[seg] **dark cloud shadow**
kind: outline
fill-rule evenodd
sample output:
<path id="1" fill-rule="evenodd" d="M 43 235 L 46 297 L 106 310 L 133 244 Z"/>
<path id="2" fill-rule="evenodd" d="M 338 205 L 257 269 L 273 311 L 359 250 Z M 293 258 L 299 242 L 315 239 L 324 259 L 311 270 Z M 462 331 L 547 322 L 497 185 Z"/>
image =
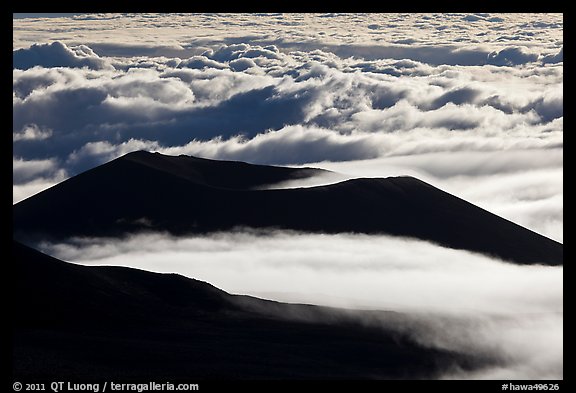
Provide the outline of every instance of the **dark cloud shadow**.
<path id="1" fill-rule="evenodd" d="M 509 47 L 499 51 L 495 51 L 488 54 L 487 60 L 487 64 L 499 66 L 513 66 L 520 65 L 536 61 L 538 58 L 538 54 L 527 52 L 526 48 L 520 47 Z"/>
<path id="2" fill-rule="evenodd" d="M 468 87 L 463 87 L 448 91 L 432 101 L 426 109 L 430 110 L 434 110 L 444 106 L 448 103 L 452 103 L 458 105 L 473 103 L 480 94 L 479 90 Z"/>
<path id="3" fill-rule="evenodd" d="M 13 52 L 13 68 L 22 69 L 28 69 L 35 66 L 50 67 L 86 67 L 97 70 L 111 67 L 106 62 L 93 52 L 89 47 L 82 45 L 71 48 L 60 42 L 56 41 L 49 44 L 33 44 L 30 48 L 18 49 Z"/>

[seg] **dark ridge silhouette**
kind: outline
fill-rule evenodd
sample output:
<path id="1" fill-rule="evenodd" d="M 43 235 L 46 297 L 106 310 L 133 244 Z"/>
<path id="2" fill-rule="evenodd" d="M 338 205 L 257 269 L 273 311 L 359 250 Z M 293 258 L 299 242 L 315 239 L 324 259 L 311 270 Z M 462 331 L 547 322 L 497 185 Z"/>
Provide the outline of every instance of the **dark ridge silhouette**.
<path id="1" fill-rule="evenodd" d="M 429 379 L 444 371 L 456 369 L 470 370 L 486 366 L 495 360 L 480 355 L 475 357 L 423 346 L 384 326 L 369 326 L 359 322 L 358 315 L 378 313 L 379 318 L 401 321 L 403 316 L 399 313 L 348 311 L 315 306 L 279 303 L 246 296 L 231 295 L 206 283 L 173 274 L 161 274 L 120 267 L 90 267 L 70 264 L 53 258 L 13 241 L 11 262 L 16 273 L 14 293 L 13 380 L 48 380 L 65 376 L 67 380 L 148 380 L 152 377 L 160 380 L 309 379 Z"/>
<path id="2" fill-rule="evenodd" d="M 243 162 L 214 160 L 182 155 L 178 156 L 170 156 L 142 151 L 138 151 L 124 155 L 124 159 L 144 165 L 171 175 L 178 176 L 195 183 L 214 187 L 232 189 L 250 189 L 282 182 L 289 180 L 306 178 L 330 172 L 325 170 L 313 168 L 295 168 L 250 164 Z"/>
<path id="3" fill-rule="evenodd" d="M 13 226 L 16 239 L 31 242 L 41 239 L 62 239 L 72 236 L 120 236 L 141 231 L 167 231 L 179 235 L 225 230 L 237 227 L 272 228 L 329 233 L 351 232 L 403 236 L 431 241 L 447 247 L 482 253 L 520 264 L 562 265 L 563 261 L 563 245 L 509 221 L 412 177 L 362 178 L 325 186 L 293 189 L 255 190 L 250 187 L 310 174 L 315 172 L 274 167 L 256 166 L 233 162 L 222 162 L 185 157 L 168 157 L 157 154 L 136 151 L 69 179 L 13 206 Z"/>

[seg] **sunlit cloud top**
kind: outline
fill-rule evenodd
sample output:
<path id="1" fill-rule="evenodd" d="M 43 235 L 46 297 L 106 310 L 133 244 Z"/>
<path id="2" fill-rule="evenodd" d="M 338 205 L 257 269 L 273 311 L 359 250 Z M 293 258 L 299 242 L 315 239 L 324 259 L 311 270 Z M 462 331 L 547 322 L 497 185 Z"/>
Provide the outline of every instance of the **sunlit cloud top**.
<path id="1" fill-rule="evenodd" d="M 134 56 L 141 49 L 140 55 L 151 56 L 155 47 L 166 55 L 199 53 L 203 45 L 227 44 L 251 41 L 256 44 L 272 43 L 286 49 L 324 49 L 329 46 L 373 58 L 379 55 L 377 48 L 388 47 L 390 51 L 421 46 L 437 47 L 442 46 L 467 47 L 470 52 L 475 48 L 479 51 L 494 50 L 512 45 L 534 49 L 541 55 L 556 54 L 563 46 L 563 14 L 537 14 L 443 13 L 429 14 L 407 13 L 364 13 L 360 14 L 83 14 L 57 19 L 14 19 L 14 48 L 22 48 L 31 44 L 59 40 L 74 44 L 104 43 L 109 45 L 109 50 L 114 50 L 114 45 L 123 44 L 132 48 Z"/>

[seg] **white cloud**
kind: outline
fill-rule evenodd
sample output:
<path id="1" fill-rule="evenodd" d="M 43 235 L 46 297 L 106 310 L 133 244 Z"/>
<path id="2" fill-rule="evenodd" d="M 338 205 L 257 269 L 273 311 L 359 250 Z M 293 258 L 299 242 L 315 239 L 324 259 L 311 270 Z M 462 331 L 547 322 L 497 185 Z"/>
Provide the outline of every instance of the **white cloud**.
<path id="1" fill-rule="evenodd" d="M 177 238 L 161 234 L 136 235 L 121 239 L 72 239 L 67 243 L 42 245 L 46 251 L 63 259 L 87 265 L 122 265 L 160 272 L 174 272 L 209 282 L 231 293 L 249 294 L 277 300 L 376 310 L 389 310 L 401 312 L 401 317 L 367 315 L 364 322 L 402 331 L 424 345 L 492 359 L 484 368 L 470 372 L 447 370 L 443 378 L 562 379 L 563 349 L 563 268 L 534 265 L 515 265 L 468 252 L 443 248 L 426 242 L 392 237 L 345 234 L 327 235 L 286 232 L 237 231 L 198 237 Z"/>
<path id="2" fill-rule="evenodd" d="M 13 141 L 36 140 L 43 140 L 48 138 L 52 136 L 52 129 L 42 129 L 35 124 L 28 124 L 19 132 L 13 133 Z"/>
<path id="3" fill-rule="evenodd" d="M 558 380 L 563 379 L 563 357 L 564 353 L 563 326 L 563 313 L 544 313 L 537 315 L 525 315 L 481 321 L 477 329 L 472 329 L 459 333 L 464 340 L 468 339 L 467 345 L 476 344 L 470 349 L 473 354 L 477 349 L 486 351 L 486 347 L 494 353 L 500 356 L 501 364 L 470 372 L 455 370 L 444 375 L 443 379 L 459 379 L 524 380 L 528 379 L 545 380 Z M 433 332 L 441 336 L 444 344 L 449 343 L 454 337 L 454 331 L 449 329 L 443 331 L 439 329 Z M 452 336 L 448 337 L 448 331 Z"/>
<path id="4" fill-rule="evenodd" d="M 499 51 L 491 52 L 488 56 L 488 64 L 500 66 L 512 66 L 524 64 L 535 61 L 539 58 L 537 53 L 531 53 L 527 48 L 523 47 L 514 47 L 508 47 Z"/>
<path id="5" fill-rule="evenodd" d="M 538 312 L 562 310 L 562 268 L 533 265 L 526 266 L 510 264 L 468 252 L 443 248 L 423 241 L 377 236 L 340 234 L 332 235 L 240 231 L 199 237 L 178 238 L 157 234 L 134 236 L 116 241 L 112 239 L 72 239 L 70 244 L 43 245 L 51 254 L 63 259 L 88 264 L 111 264 L 137 267 L 155 271 L 176 272 L 210 282 L 228 291 L 252 294 L 278 292 L 277 299 L 284 300 L 283 296 L 308 296 L 308 301 L 319 302 L 314 297 L 316 292 L 332 298 L 331 305 L 400 310 L 441 311 L 461 310 L 489 312 Z M 527 288 L 538 285 L 539 290 L 525 292 Z"/>
<path id="6" fill-rule="evenodd" d="M 562 14 L 491 14 L 485 17 L 453 13 L 423 14 L 419 13 L 401 14 L 388 13 L 364 14 L 227 14 L 152 14 L 145 17 L 139 14 L 108 14 L 104 17 L 96 14 L 56 19 L 14 19 L 14 47 L 24 47 L 36 42 L 45 42 L 56 33 L 63 42 L 77 43 L 79 36 L 93 43 L 107 43 L 99 51 L 106 50 L 106 55 L 112 56 L 121 54 L 133 56 L 140 54 L 150 56 L 159 52 L 172 56 L 200 46 L 214 50 L 226 42 L 245 42 L 247 37 L 263 46 L 274 45 L 281 51 L 298 49 L 308 51 L 328 46 L 357 55 L 376 53 L 381 56 L 386 53 L 392 56 L 395 46 L 407 50 L 402 55 L 429 56 L 433 59 L 452 60 L 449 52 L 460 49 L 460 61 L 467 59 L 472 55 L 464 50 L 474 46 L 485 49 L 473 59 L 486 61 L 486 54 L 499 49 L 506 45 L 538 48 L 545 54 L 557 53 L 562 44 Z M 434 53 L 434 46 L 451 48 Z M 386 52 L 378 52 L 378 47 L 384 47 Z M 472 16 L 476 21 L 465 21 Z M 154 36 L 154 42 L 150 42 L 149 36 Z"/>
<path id="7" fill-rule="evenodd" d="M 217 69 L 226 69 L 227 67 L 226 65 L 213 60 L 209 59 L 205 56 L 194 56 L 190 58 L 183 61 L 179 63 L 178 68 L 202 69 L 208 68 Z"/>
<path id="8" fill-rule="evenodd" d="M 57 163 L 53 160 L 48 159 L 46 160 L 31 160 L 29 161 L 18 158 L 13 157 L 13 179 L 15 183 L 22 183 L 35 177 L 39 175 L 44 175 L 48 173 L 54 172 L 57 168 Z"/>
<path id="9" fill-rule="evenodd" d="M 159 148 L 158 143 L 131 139 L 118 145 L 113 145 L 106 141 L 96 142 L 89 142 L 80 149 L 70 154 L 68 159 L 67 164 L 71 166 L 90 167 L 94 167 L 103 163 L 110 161 L 115 158 L 133 151 L 143 150 L 150 151 L 154 151 Z"/>
<path id="10" fill-rule="evenodd" d="M 20 69 L 28 69 L 35 66 L 52 67 L 87 67 L 93 69 L 99 69 L 112 68 L 112 66 L 99 57 L 92 49 L 85 45 L 81 45 L 68 47 L 67 45 L 58 41 L 47 44 L 34 44 L 28 48 L 16 49 L 13 54 L 13 67 Z"/>
<path id="11" fill-rule="evenodd" d="M 402 69 L 400 77 L 350 69 L 356 64 L 367 64 L 371 62 L 342 58 L 319 51 L 285 54 L 274 48 L 245 44 L 233 44 L 205 54 L 222 60 L 214 67 L 207 63 L 203 69 L 174 68 L 183 64 L 179 59 L 151 58 L 147 62 L 158 66 L 150 68 L 139 61 L 127 69 L 94 71 L 85 69 L 53 68 L 34 68 L 24 71 L 14 70 L 14 132 L 18 133 L 30 123 L 52 131 L 54 135 L 71 135 L 58 144 L 52 142 L 53 150 L 63 162 L 73 150 L 79 150 L 85 143 L 102 141 L 120 143 L 132 139 L 153 140 L 168 147 L 181 146 L 191 141 L 233 137 L 240 134 L 250 138 L 269 130 L 279 130 L 288 126 L 323 128 L 345 136 L 364 132 L 392 134 L 420 129 L 430 134 L 436 146 L 448 135 L 445 131 L 465 131 L 463 138 L 480 137 L 516 138 L 516 143 L 534 143 L 534 134 L 544 141 L 555 138 L 555 133 L 543 134 L 540 126 L 560 121 L 563 115 L 562 74 L 526 75 L 526 70 L 489 71 L 476 67 L 429 67 L 424 78 L 417 62 L 374 60 L 375 66 Z M 233 71 L 228 63 L 248 60 Z M 17 153 L 21 156 L 25 152 L 16 144 Z M 450 141 L 461 140 L 451 134 Z M 447 78 L 448 70 L 457 73 Z"/>
<path id="12" fill-rule="evenodd" d="M 58 176 L 54 178 L 36 178 L 29 182 L 22 184 L 17 184 L 13 185 L 13 205 L 31 196 L 55 185 L 66 179 L 66 176 Z"/>
<path id="13" fill-rule="evenodd" d="M 38 160 L 24 160 L 20 158 L 13 157 L 13 203 L 16 203 L 32 195 L 56 184 L 66 179 L 67 175 L 66 171 L 60 167 L 58 162 L 52 159 Z"/>
<path id="14" fill-rule="evenodd" d="M 375 157 L 379 155 L 380 147 L 375 143 L 379 138 L 364 134 L 353 136 L 345 136 L 320 128 L 310 128 L 299 126 L 289 126 L 277 131 L 271 131 L 257 135 L 251 139 L 236 137 L 225 140 L 215 139 L 206 142 L 194 141 L 184 146 L 159 149 L 161 152 L 172 155 L 185 154 L 224 159 L 240 160 L 273 164 L 289 164 L 325 160 L 342 161 L 370 157 Z"/>

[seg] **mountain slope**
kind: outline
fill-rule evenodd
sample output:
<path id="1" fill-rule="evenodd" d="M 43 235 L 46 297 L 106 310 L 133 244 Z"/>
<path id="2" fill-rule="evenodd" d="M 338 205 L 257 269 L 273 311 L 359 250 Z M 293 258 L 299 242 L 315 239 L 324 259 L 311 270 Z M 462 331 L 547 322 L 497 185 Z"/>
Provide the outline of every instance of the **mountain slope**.
<path id="1" fill-rule="evenodd" d="M 191 381 L 210 379 L 406 379 L 431 378 L 444 371 L 457 368 L 470 369 L 484 366 L 491 360 L 480 356 L 474 358 L 457 353 L 425 347 L 384 326 L 372 327 L 358 322 L 362 312 L 348 312 L 316 306 L 283 304 L 244 296 L 231 295 L 206 283 L 172 274 L 160 274 L 122 267 L 89 267 L 64 263 L 13 241 L 11 261 L 15 272 L 13 327 L 13 377 L 18 380 L 52 379 L 66 374 L 67 380 L 85 379 L 146 380 L 150 378 Z M 380 318 L 402 320 L 402 314 L 378 312 Z"/>
<path id="2" fill-rule="evenodd" d="M 138 152 L 129 154 L 72 178 L 13 206 L 13 226 L 17 240 L 35 237 L 58 239 L 73 236 L 119 236 L 143 230 L 169 231 L 175 234 L 203 233 L 240 227 L 273 228 L 330 233 L 354 232 L 412 237 L 435 242 L 444 246 L 483 253 L 521 264 L 537 263 L 560 266 L 563 262 L 563 245 L 531 231 L 412 177 L 398 177 L 350 180 L 326 186 L 294 189 L 256 190 L 253 186 L 294 176 L 295 172 L 277 167 L 256 167 L 234 162 L 224 163 Z M 297 172 L 301 176 L 309 176 L 313 172 Z"/>
<path id="3" fill-rule="evenodd" d="M 229 161 L 213 160 L 184 155 L 178 156 L 171 156 L 141 151 L 137 151 L 123 156 L 125 160 L 138 163 L 163 172 L 186 179 L 192 182 L 208 186 L 231 189 L 249 189 L 278 183 L 290 180 L 307 178 L 324 173 L 330 173 L 329 171 L 312 168 L 293 168 L 250 164 L 237 161 Z"/>

